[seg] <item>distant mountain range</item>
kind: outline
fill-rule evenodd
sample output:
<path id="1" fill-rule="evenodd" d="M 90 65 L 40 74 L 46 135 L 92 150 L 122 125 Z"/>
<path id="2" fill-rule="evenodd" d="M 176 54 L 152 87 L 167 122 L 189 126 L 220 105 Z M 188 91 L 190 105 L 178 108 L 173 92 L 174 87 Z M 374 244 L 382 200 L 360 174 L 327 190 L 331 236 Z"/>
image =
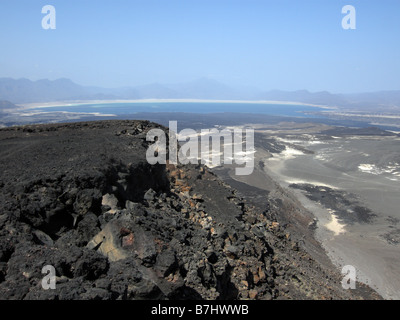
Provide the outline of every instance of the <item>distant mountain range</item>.
<path id="1" fill-rule="evenodd" d="M 0 100 L 0 115 L 4 115 L 6 113 L 5 110 L 8 109 L 13 109 L 18 107 L 12 103 L 8 101 L 6 101 Z"/>
<path id="2" fill-rule="evenodd" d="M 0 111 L 4 109 L 13 108 L 16 106 L 12 103 L 8 101 L 6 101 L 0 100 Z"/>
<path id="3" fill-rule="evenodd" d="M 24 79 L 0 78 L 0 101 L 9 101 L 16 104 L 57 101 L 86 100 L 140 99 L 213 99 L 260 100 L 289 101 L 334 106 L 349 108 L 349 107 L 378 110 L 382 108 L 386 110 L 391 109 L 398 111 L 400 107 L 400 90 L 353 94 L 333 94 L 326 91 L 320 92 L 310 92 L 306 90 L 292 91 L 282 91 L 278 90 L 264 91 L 255 89 L 231 87 L 214 80 L 203 78 L 190 82 L 170 85 L 156 83 L 132 87 L 125 87 L 112 89 L 108 88 L 82 86 L 64 78 L 51 81 L 46 79 L 35 81 Z M 0 109 L 6 108 L 0 104 Z"/>

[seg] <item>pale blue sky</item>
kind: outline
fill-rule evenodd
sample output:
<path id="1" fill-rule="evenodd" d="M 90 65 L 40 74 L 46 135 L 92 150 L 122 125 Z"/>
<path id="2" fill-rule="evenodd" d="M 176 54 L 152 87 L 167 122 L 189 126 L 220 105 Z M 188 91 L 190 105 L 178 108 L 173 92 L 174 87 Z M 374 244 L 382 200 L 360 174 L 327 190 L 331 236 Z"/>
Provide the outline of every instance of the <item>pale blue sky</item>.
<path id="1" fill-rule="evenodd" d="M 177 83 L 207 77 L 232 85 L 255 86 L 264 90 L 278 89 L 285 90 L 307 89 L 311 91 L 358 92 L 400 89 L 400 0 L 274 0 L 143 0 L 139 1 L 65 0 L 0 0 L 0 77 L 27 78 L 32 80 L 68 78 L 80 84 L 108 87 L 130 86 L 152 83 Z M 41 26 L 42 15 L 41 10 L 46 3 L 56 7 L 57 30 L 43 30 Z M 354 5 L 357 13 L 357 30 L 342 30 L 342 7 L 347 4 Z"/>

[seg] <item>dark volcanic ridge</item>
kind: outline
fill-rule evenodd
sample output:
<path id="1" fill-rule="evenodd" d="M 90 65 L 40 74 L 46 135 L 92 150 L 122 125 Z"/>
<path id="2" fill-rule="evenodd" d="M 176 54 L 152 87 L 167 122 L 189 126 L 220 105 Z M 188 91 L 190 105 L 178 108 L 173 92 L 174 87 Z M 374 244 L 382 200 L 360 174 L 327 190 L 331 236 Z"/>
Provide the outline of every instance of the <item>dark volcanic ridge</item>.
<path id="1" fill-rule="evenodd" d="M 279 220 L 278 211 L 271 205 L 259 210 L 204 166 L 149 165 L 145 157 L 147 147 L 146 132 L 160 125 L 144 121 L 104 121 L 95 122 L 17 127 L 0 129 L 0 299 L 284 299 L 374 299 L 379 297 L 373 290 L 359 283 L 356 290 L 343 290 L 341 284 L 342 275 L 332 268 L 328 268 L 315 261 L 292 237 Z M 42 267 L 52 264 L 56 271 L 56 289 L 43 290 L 42 285 Z"/>

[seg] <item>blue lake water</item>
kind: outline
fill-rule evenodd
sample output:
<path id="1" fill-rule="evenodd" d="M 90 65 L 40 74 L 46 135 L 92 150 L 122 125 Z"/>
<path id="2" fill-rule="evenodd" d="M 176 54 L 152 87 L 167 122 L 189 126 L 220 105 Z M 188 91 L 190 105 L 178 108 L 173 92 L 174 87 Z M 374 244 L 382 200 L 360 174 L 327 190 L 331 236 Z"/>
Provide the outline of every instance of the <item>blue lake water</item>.
<path id="1" fill-rule="evenodd" d="M 61 111 L 81 113 L 93 113 L 123 115 L 145 112 L 157 113 L 158 112 L 177 112 L 200 113 L 218 113 L 225 112 L 266 114 L 279 116 L 300 117 L 314 118 L 319 116 L 314 114 L 306 114 L 311 111 L 317 112 L 325 109 L 322 108 L 304 105 L 290 104 L 235 103 L 191 102 L 135 102 L 133 103 L 127 103 L 81 104 L 50 107 L 38 107 L 32 110 L 42 112 L 54 112 Z"/>

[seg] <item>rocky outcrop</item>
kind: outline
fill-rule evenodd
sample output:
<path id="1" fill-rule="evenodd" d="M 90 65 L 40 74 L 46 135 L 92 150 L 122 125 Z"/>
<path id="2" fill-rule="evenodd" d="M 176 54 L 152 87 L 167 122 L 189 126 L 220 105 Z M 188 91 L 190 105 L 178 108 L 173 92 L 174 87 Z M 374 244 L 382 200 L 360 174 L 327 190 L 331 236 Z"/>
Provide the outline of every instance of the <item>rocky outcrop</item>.
<path id="1" fill-rule="evenodd" d="M 203 166 L 149 165 L 144 157 L 149 143 L 145 139 L 147 130 L 160 126 L 152 123 L 137 121 L 105 121 L 101 122 L 20 127 L 0 129 L 0 263 L 0 299 L 340 299 L 379 298 L 372 290 L 361 285 L 354 291 L 341 289 L 340 274 L 319 264 L 294 240 L 269 207 L 260 210 L 238 195 L 236 191 Z M 56 289 L 44 290 L 42 286 L 42 268 L 46 265 L 54 266 L 56 273 Z"/>

